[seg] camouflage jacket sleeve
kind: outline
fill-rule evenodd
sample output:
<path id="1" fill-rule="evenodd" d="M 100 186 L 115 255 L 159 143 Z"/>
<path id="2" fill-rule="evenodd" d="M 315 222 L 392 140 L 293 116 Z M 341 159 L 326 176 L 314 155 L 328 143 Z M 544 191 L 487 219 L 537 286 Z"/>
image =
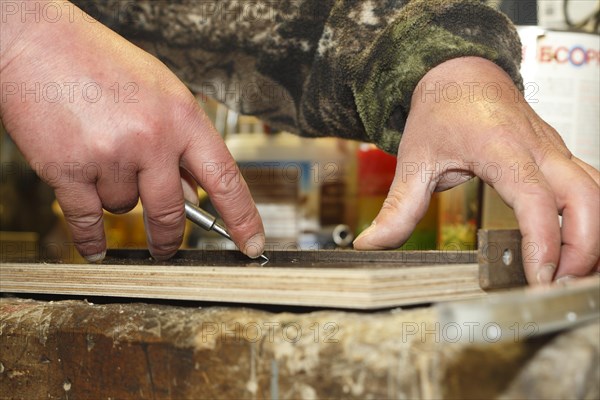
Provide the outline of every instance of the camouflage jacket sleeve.
<path id="1" fill-rule="evenodd" d="M 157 1 L 88 0 L 78 2 L 84 10 L 162 60 L 193 90 L 202 92 L 245 114 L 255 115 L 273 126 L 306 136 L 335 136 L 373 142 L 388 152 L 396 153 L 409 109 L 411 96 L 418 82 L 430 69 L 447 60 L 463 56 L 480 56 L 496 62 L 511 76 L 517 86 L 521 87 L 519 68 L 521 50 L 517 33 L 506 17 L 476 0 L 309 0 L 251 1 L 231 0 L 211 1 L 197 0 Z"/>

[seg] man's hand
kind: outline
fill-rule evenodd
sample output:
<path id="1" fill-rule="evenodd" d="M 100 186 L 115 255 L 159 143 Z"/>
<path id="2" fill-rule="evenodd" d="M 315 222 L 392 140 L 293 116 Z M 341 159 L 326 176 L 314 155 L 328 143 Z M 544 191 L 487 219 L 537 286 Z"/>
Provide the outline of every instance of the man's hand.
<path id="1" fill-rule="evenodd" d="M 451 60 L 439 65 L 424 76 L 413 94 L 410 112 L 399 148 L 396 176 L 382 209 L 371 227 L 355 240 L 356 249 L 382 249 L 399 247 L 409 236 L 427 209 L 432 192 L 448 189 L 476 175 L 495 188 L 507 204 L 514 209 L 522 235 L 523 262 L 529 283 L 546 283 L 565 276 L 584 276 L 600 268 L 600 173 L 571 154 L 557 132 L 537 116 L 518 91 L 509 76 L 491 61 L 472 57 Z M 558 214 L 563 216 L 560 226 Z"/>
<path id="2" fill-rule="evenodd" d="M 5 126 L 29 162 L 43 180 L 52 186 L 72 232 L 77 250 L 91 262 L 103 259 L 106 245 L 102 219 L 103 208 L 114 213 L 124 213 L 133 208 L 140 197 L 143 203 L 149 249 L 155 258 L 164 259 L 173 255 L 182 242 L 185 219 L 183 200 L 186 187 L 186 198 L 195 199 L 195 181 L 206 190 L 223 218 L 233 239 L 242 251 L 252 257 L 260 256 L 264 246 L 264 232 L 261 220 L 247 187 L 224 143 L 187 88 L 158 60 L 128 42 L 69 3 L 63 2 L 23 2 L 17 4 L 30 10 L 41 4 L 38 11 L 50 13 L 56 7 L 63 10 L 61 18 L 56 19 L 56 13 L 38 16 L 31 14 L 3 14 L 0 64 L 2 93 L 0 114 Z M 182 184 L 182 178 L 193 177 L 192 185 Z"/>

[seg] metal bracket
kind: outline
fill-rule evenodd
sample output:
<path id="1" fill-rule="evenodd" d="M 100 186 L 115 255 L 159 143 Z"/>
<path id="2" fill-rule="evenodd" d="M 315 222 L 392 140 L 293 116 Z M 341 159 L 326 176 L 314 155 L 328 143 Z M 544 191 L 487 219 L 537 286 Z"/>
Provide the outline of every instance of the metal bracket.
<path id="1" fill-rule="evenodd" d="M 521 241 L 521 235 L 519 230 L 482 230 L 478 230 L 478 249 L 479 279 L 480 287 L 487 290 L 519 286 L 527 285 L 522 262 Z"/>

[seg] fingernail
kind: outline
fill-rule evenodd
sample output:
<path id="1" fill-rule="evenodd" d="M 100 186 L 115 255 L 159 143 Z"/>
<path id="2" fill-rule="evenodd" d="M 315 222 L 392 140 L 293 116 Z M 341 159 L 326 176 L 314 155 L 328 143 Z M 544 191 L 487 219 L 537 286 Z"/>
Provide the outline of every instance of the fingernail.
<path id="1" fill-rule="evenodd" d="M 263 252 L 265 238 L 264 234 L 260 233 L 255 235 L 246 242 L 243 249 L 243 253 L 249 257 L 253 259 L 260 257 Z"/>
<path id="2" fill-rule="evenodd" d="M 374 231 L 376 224 L 376 223 L 374 220 L 369 227 L 360 233 L 357 237 L 353 242 L 354 243 L 355 243 L 363 239 Z"/>
<path id="3" fill-rule="evenodd" d="M 569 283 L 571 281 L 578 279 L 578 277 L 574 275 L 566 275 L 556 279 L 556 283 L 563 284 Z"/>
<path id="4" fill-rule="evenodd" d="M 541 284 L 547 284 L 551 283 L 555 273 L 556 267 L 554 264 L 545 264 L 538 270 L 536 278 L 538 283 Z"/>
<path id="5" fill-rule="evenodd" d="M 105 258 L 106 254 L 106 250 L 105 250 L 100 253 L 92 255 L 84 256 L 84 257 L 88 262 L 92 263 L 96 263 L 101 261 Z"/>

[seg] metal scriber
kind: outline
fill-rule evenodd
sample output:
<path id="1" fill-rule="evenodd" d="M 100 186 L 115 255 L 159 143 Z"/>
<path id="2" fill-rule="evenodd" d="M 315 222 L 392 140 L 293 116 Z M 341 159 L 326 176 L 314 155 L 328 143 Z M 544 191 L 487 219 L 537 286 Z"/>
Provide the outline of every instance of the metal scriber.
<path id="1" fill-rule="evenodd" d="M 186 200 L 185 201 L 185 212 L 188 219 L 202 228 L 208 231 L 213 231 L 230 240 L 232 240 L 225 227 L 218 223 L 216 217 Z M 262 265 L 263 265 L 270 260 L 263 254 L 258 258 L 262 258 Z"/>

